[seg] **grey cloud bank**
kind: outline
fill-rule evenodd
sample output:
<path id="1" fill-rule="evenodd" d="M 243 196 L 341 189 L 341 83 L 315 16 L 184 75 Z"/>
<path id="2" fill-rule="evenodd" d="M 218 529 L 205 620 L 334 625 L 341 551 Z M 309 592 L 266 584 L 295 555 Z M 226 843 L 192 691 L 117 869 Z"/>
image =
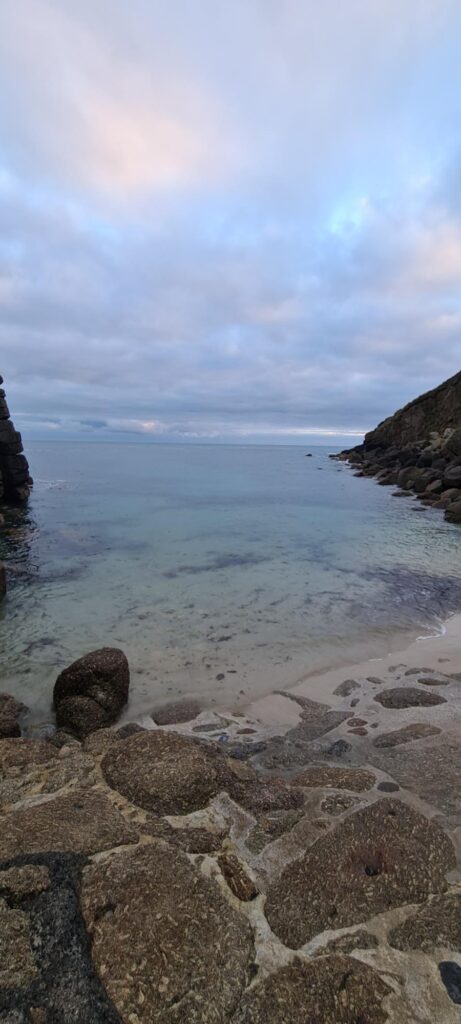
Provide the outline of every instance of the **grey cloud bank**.
<path id="1" fill-rule="evenodd" d="M 139 2 L 129 6 L 105 2 L 25 0 L 0 12 L 0 362 L 17 422 L 27 437 L 140 437 L 148 439 L 289 440 L 361 433 L 408 400 L 458 370 L 461 362 L 461 141 L 459 124 L 461 9 L 457 2 L 354 0 L 338 3 L 231 3 Z"/>

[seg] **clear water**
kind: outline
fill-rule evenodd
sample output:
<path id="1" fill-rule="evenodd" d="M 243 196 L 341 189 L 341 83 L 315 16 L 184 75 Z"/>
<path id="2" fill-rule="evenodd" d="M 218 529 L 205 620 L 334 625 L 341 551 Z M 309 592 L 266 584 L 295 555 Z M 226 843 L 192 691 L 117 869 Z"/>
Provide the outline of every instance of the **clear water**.
<path id="1" fill-rule="evenodd" d="M 389 490 L 370 480 L 354 478 L 349 468 L 328 459 L 328 448 L 312 448 L 312 459 L 299 447 L 54 443 L 32 443 L 27 449 L 36 485 L 28 509 L 10 511 L 0 553 L 9 566 L 9 594 L 0 611 L 2 689 L 22 696 L 38 718 L 48 715 L 53 684 L 59 669 L 87 651 L 103 645 L 122 646 L 130 661 L 132 680 L 132 712 L 148 711 L 162 700 L 186 694 L 201 697 L 204 702 L 234 706 L 256 695 L 282 687 L 319 670 L 388 652 L 398 639 L 435 629 L 444 617 L 461 606 L 461 529 L 447 524 L 435 511 L 417 512 L 418 504 L 410 499 L 393 499 Z"/>

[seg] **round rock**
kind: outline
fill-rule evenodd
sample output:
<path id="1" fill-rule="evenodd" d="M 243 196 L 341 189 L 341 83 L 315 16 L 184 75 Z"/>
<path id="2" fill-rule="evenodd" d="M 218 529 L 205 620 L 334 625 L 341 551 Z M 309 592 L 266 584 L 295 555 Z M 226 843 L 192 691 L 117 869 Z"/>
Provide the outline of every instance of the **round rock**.
<path id="1" fill-rule="evenodd" d="M 422 690 L 416 687 L 403 687 L 396 687 L 381 691 L 373 699 L 380 703 L 383 707 L 393 709 L 402 709 L 419 706 L 425 707 L 439 705 L 447 702 L 444 698 L 438 694 Z"/>
<path id="2" fill-rule="evenodd" d="M 142 808 L 161 814 L 185 814 L 204 807 L 220 788 L 217 771 L 212 759 L 202 745 L 195 741 L 176 733 L 155 730 L 141 733 L 111 747 L 101 762 L 102 771 L 109 786 Z"/>
<path id="3" fill-rule="evenodd" d="M 58 727 L 68 729 L 81 737 L 115 722 L 128 699 L 129 683 L 130 679 L 128 662 L 123 652 L 116 648 L 103 648 L 83 656 L 61 672 L 55 684 L 53 697 Z"/>
<path id="4" fill-rule="evenodd" d="M 252 933 L 248 922 L 227 903 L 215 882 L 202 876 L 183 854 L 160 841 L 151 845 L 138 848 L 134 853 L 115 855 L 108 861 L 93 864 L 84 870 L 81 898 L 82 910 L 90 940 L 93 963 L 122 1021 L 148 1024 L 220 1024 L 231 1017 L 249 980 L 254 952 Z"/>

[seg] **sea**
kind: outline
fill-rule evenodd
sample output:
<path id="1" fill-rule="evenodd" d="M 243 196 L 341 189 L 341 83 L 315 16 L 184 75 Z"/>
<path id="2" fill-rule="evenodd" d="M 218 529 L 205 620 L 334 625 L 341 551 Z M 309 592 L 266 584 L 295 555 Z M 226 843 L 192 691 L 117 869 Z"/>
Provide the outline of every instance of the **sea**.
<path id="1" fill-rule="evenodd" d="M 61 669 L 86 652 L 107 645 L 124 649 L 131 669 L 130 716 L 144 715 L 165 701 L 190 696 L 209 706 L 236 708 L 259 696 L 328 670 L 404 648 L 408 640 L 440 633 L 447 618 L 461 607 L 461 530 L 410 497 L 397 499 L 371 479 L 357 479 L 348 465 L 328 459 L 333 448 L 315 446 L 51 442 L 30 442 L 27 452 L 35 484 L 28 507 L 8 510 L 0 542 L 0 558 L 7 563 L 9 590 L 0 608 L 1 689 L 23 699 L 37 724 L 50 721 L 53 684 Z"/>

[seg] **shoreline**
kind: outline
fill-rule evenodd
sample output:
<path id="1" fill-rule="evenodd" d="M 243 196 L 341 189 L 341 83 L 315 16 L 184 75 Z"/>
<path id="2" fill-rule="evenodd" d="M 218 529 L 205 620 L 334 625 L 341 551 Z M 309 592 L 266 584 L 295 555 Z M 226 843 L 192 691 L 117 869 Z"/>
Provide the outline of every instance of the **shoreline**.
<path id="1" fill-rule="evenodd" d="M 274 687 L 265 693 L 248 697 L 241 695 L 215 703 L 205 700 L 202 709 L 197 717 L 197 722 L 212 721 L 214 716 L 243 718 L 258 730 L 253 742 L 258 742 L 260 735 L 268 736 L 273 731 L 288 730 L 299 718 L 292 701 L 279 702 L 283 695 L 294 695 L 324 702 L 334 701 L 333 689 L 349 676 L 365 677 L 399 667 L 395 663 L 401 661 L 407 669 L 426 667 L 441 671 L 446 658 L 450 661 L 449 670 L 461 674 L 461 612 L 455 612 L 442 622 L 438 633 L 404 638 L 385 654 L 356 660 L 352 656 L 325 669 L 306 671 L 287 683 L 274 682 Z M 156 728 L 155 723 L 143 708 L 136 710 L 130 702 L 123 712 L 118 724 L 124 725 L 134 722 L 146 728 Z M 200 704 L 200 695 L 184 693 L 168 696 L 164 701 L 151 697 L 147 703 L 160 707 L 164 704 L 180 705 L 191 699 Z M 187 734 L 190 723 L 172 723 L 167 726 Z M 197 724 L 194 718 L 192 728 Z"/>

